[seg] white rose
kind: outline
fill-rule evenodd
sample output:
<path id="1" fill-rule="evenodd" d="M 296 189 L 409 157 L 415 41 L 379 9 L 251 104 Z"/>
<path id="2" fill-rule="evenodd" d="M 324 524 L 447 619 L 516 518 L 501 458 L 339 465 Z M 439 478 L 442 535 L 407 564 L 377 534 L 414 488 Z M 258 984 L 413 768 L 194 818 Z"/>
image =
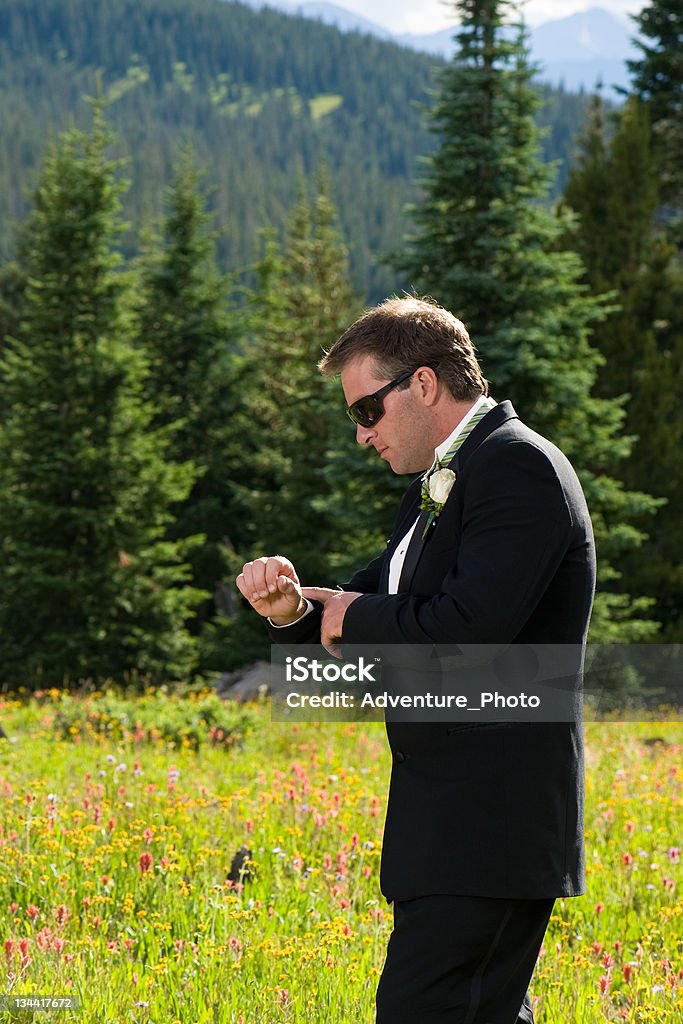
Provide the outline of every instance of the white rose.
<path id="1" fill-rule="evenodd" d="M 450 469 L 445 468 L 435 471 L 429 478 L 429 496 L 435 503 L 441 505 L 445 503 L 456 479 L 456 474 Z"/>

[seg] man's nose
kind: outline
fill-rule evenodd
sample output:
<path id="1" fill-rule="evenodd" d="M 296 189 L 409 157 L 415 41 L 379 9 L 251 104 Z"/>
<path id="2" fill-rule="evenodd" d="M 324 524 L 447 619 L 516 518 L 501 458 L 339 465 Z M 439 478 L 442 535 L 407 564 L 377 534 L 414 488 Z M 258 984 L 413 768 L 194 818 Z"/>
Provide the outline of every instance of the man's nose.
<path id="1" fill-rule="evenodd" d="M 372 427 L 368 428 L 358 424 L 356 426 L 356 440 L 359 445 L 365 445 L 370 444 L 376 433 Z"/>

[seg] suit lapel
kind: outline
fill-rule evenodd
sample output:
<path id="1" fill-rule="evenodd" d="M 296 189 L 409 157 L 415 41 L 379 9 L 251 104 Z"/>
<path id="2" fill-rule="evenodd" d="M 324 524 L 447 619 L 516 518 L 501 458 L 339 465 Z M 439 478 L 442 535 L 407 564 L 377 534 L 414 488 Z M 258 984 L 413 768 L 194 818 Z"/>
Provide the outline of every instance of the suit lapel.
<path id="1" fill-rule="evenodd" d="M 485 439 L 496 429 L 511 418 L 516 418 L 516 414 L 512 405 L 508 400 L 497 405 L 484 416 L 464 442 L 452 460 L 450 466 L 456 474 L 456 483 L 453 490 L 457 488 L 457 479 L 461 468 Z M 423 510 L 420 515 L 406 553 L 397 589 L 399 593 L 409 591 L 413 577 L 425 546 L 438 526 L 438 519 L 430 528 L 426 536 L 422 537 L 429 513 Z M 386 570 L 388 576 L 388 558 Z"/>

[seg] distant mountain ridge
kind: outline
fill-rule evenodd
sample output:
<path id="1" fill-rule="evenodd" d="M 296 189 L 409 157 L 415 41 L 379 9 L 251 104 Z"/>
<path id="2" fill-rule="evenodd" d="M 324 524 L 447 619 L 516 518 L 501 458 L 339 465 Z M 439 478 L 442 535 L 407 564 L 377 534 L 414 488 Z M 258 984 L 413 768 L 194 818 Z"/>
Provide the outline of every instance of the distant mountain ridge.
<path id="1" fill-rule="evenodd" d="M 629 82 L 626 61 L 638 55 L 632 39 L 636 32 L 625 20 L 600 7 L 595 6 L 565 17 L 544 22 L 530 29 L 530 47 L 533 60 L 540 65 L 539 78 L 556 86 L 562 85 L 569 91 L 592 91 L 600 81 L 607 89 L 613 86 L 627 89 Z M 394 33 L 368 19 L 337 4 L 325 2 L 297 2 L 290 0 L 246 0 L 253 7 L 269 6 L 290 14 L 320 20 L 345 32 L 355 31 L 398 43 L 411 49 L 449 58 L 454 50 L 453 36 L 457 26 L 426 34 Z"/>
<path id="2" fill-rule="evenodd" d="M 178 154 L 189 144 L 204 169 L 216 222 L 219 262 L 224 269 L 241 274 L 261 251 L 259 232 L 265 228 L 280 231 L 289 218 L 303 181 L 313 182 L 323 167 L 349 250 L 353 280 L 358 292 L 373 302 L 406 284 L 386 263 L 387 254 L 399 251 L 408 226 L 406 207 L 420 198 L 421 159 L 432 152 L 436 141 L 424 117 L 442 59 L 369 34 L 342 31 L 317 20 L 225 0 L 3 0 L 0 4 L 0 63 L 4 82 L 0 94 L 0 264 L 14 251 L 13 227 L 29 210 L 28 195 L 50 139 L 71 122 L 82 128 L 91 121 L 85 97 L 101 93 L 107 101 L 107 117 L 118 136 L 114 155 L 124 158 L 131 187 L 124 195 L 123 253 L 132 257 L 138 249 L 138 232 L 155 221 Z M 559 163 L 557 190 L 566 176 L 576 133 L 584 121 L 587 98 L 542 85 L 538 123 L 547 130 L 542 141 L 544 158 Z"/>

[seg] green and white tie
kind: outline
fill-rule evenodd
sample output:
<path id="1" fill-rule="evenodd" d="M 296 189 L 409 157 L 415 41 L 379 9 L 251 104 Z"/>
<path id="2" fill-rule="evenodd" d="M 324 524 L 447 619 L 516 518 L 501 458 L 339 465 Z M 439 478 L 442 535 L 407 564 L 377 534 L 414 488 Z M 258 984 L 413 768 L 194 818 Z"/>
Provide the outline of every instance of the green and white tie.
<path id="1" fill-rule="evenodd" d="M 496 401 L 490 397 L 486 397 L 475 413 L 467 422 L 451 444 L 442 458 L 437 458 L 424 478 L 423 491 L 426 483 L 428 491 L 428 479 L 435 470 L 447 468 L 450 463 L 464 442 L 484 416 L 497 405 Z M 435 511 L 430 511 L 421 536 L 425 537 L 435 518 Z"/>

